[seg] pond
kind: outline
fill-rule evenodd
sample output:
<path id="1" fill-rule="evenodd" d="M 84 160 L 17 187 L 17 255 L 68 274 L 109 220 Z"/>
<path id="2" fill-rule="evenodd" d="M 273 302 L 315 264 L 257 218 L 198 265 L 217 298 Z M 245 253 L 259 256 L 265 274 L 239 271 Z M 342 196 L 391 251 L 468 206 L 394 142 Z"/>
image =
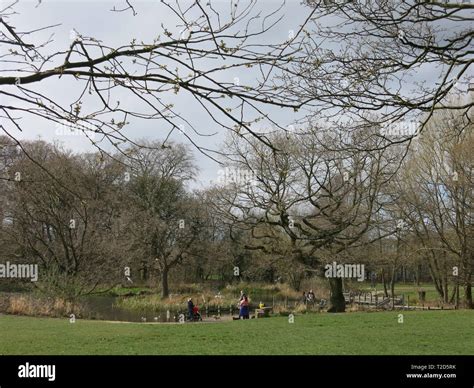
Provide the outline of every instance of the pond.
<path id="1" fill-rule="evenodd" d="M 166 309 L 149 311 L 145 310 L 135 310 L 123 308 L 116 304 L 119 297 L 111 296 L 88 296 L 81 298 L 81 317 L 84 319 L 91 319 L 117 321 L 138 322 L 175 322 L 179 320 L 179 314 L 186 314 L 185 306 L 180 310 L 170 310 Z M 203 318 L 206 317 L 205 311 L 201 311 Z"/>
<path id="2" fill-rule="evenodd" d="M 87 296 L 82 299 L 82 319 L 92 319 L 116 321 L 141 322 L 173 322 L 178 321 L 180 314 L 187 314 L 185 304 L 181 310 L 170 310 L 164 309 L 156 311 L 156 308 L 152 311 L 142 310 L 140 311 L 127 309 L 119 306 L 115 303 L 119 297 L 111 296 Z M 238 310 L 236 306 L 222 306 L 218 309 L 207 310 L 205 306 L 199 306 L 201 315 L 204 320 L 209 319 L 214 319 L 215 316 L 220 316 L 230 318 L 230 316 L 238 316 Z M 262 302 L 267 306 L 271 306 L 275 301 L 271 295 L 265 295 L 267 298 L 259 298 L 257 302 Z M 295 303 L 294 301 L 287 302 L 291 305 Z M 257 306 L 251 306 L 252 309 Z"/>
<path id="3" fill-rule="evenodd" d="M 80 299 L 82 313 L 80 318 L 87 319 L 107 320 L 116 321 L 143 322 L 143 318 L 153 323 L 154 317 L 149 314 L 137 311 L 125 309 L 120 307 L 115 304 L 117 297 L 113 296 L 87 296 Z M 160 321 L 162 321 L 160 316 Z"/>
<path id="4" fill-rule="evenodd" d="M 159 309 L 153 308 L 141 310 L 128 309 L 123 307 L 118 304 L 119 296 L 101 295 L 89 295 L 83 297 L 78 300 L 80 314 L 77 314 L 76 318 L 85 319 L 114 321 L 135 322 L 178 322 L 180 314 L 187 315 L 186 303 L 179 309 Z M 238 297 L 235 298 L 236 303 L 232 306 L 226 305 L 208 308 L 204 305 L 200 305 L 200 312 L 203 320 L 215 321 L 216 316 L 225 319 L 231 319 L 231 316 L 238 317 L 238 312 L 237 303 Z M 251 306 L 251 311 L 257 307 L 258 303 L 262 302 L 267 306 L 286 305 L 290 307 L 295 306 L 296 301 L 280 298 L 273 297 L 270 293 L 253 298 L 254 302 Z M 0 312 L 7 312 L 9 304 L 9 297 L 27 296 L 35 300 L 36 298 L 33 294 L 17 292 L 0 294 Z M 41 303 L 39 299 L 36 303 Z"/>

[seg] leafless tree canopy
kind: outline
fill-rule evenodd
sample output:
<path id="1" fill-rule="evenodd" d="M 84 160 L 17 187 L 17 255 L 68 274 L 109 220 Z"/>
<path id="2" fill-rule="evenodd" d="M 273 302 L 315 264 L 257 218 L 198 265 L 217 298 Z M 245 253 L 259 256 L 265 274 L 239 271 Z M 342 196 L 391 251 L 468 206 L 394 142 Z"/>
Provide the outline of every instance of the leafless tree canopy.
<path id="1" fill-rule="evenodd" d="M 307 60 L 297 66 L 303 76 L 298 79 L 288 79 L 288 84 L 303 100 L 312 99 L 309 105 L 314 116 L 330 117 L 333 128 L 349 122 L 353 128 L 362 127 L 376 123 L 387 126 L 402 121 L 419 122 L 415 131 L 405 136 L 405 140 L 410 139 L 423 129 L 436 109 L 454 109 L 471 121 L 473 101 L 468 92 L 474 88 L 472 68 L 473 58 L 473 29 L 474 7 L 470 2 L 402 1 L 381 0 L 367 1 L 308 0 L 307 5 L 316 11 L 308 24 L 307 37 L 304 46 L 308 56 Z M 456 93 L 457 99 L 446 99 Z"/>
<path id="2" fill-rule="evenodd" d="M 305 56 L 296 49 L 302 37 L 299 30 L 286 43 L 264 44 L 259 40 L 270 37 L 282 16 L 282 7 L 277 7 L 266 14 L 254 11 L 256 2 L 232 2 L 229 12 L 224 14 L 215 10 L 212 4 L 193 1 L 184 5 L 163 3 L 163 7 L 169 7 L 181 22 L 179 33 L 171 32 L 164 26 L 158 27 L 155 39 L 148 42 L 138 41 L 131 36 L 128 44 L 118 47 L 111 47 L 96 38 L 77 34 L 67 50 L 58 52 L 50 51 L 52 40 L 37 43 L 34 35 L 40 31 L 22 31 L 20 26 L 13 25 L 16 2 L 1 9 L 2 72 L 0 79 L 2 99 L 2 130 L 13 138 L 22 128 L 22 118 L 32 116 L 59 124 L 71 125 L 86 134 L 94 145 L 101 150 L 111 144 L 121 151 L 125 142 L 134 142 L 123 131 L 131 119 L 157 120 L 161 132 L 168 134 L 179 131 L 191 141 L 190 134 L 203 135 L 207 134 L 190 117 L 175 109 L 171 96 L 188 93 L 217 126 L 232 131 L 246 130 L 253 134 L 252 123 L 261 119 L 271 120 L 264 111 L 265 106 L 298 109 L 302 104 L 298 96 L 282 93 L 282 82 L 275 78 L 276 74 L 294 74 L 290 64 Z M 56 101 L 53 94 L 38 90 L 39 83 L 50 89 L 60 86 L 67 79 L 73 79 L 74 92 L 69 101 Z M 245 85 L 234 79 L 238 69 L 252 69 L 258 74 L 253 84 Z M 141 110 L 133 110 L 117 96 L 120 92 L 132 101 L 140 102 Z M 203 152 L 211 151 L 205 147 L 195 144 Z M 53 32 L 56 26 L 52 25 L 43 27 Z M 91 132 L 99 135 L 92 139 Z"/>

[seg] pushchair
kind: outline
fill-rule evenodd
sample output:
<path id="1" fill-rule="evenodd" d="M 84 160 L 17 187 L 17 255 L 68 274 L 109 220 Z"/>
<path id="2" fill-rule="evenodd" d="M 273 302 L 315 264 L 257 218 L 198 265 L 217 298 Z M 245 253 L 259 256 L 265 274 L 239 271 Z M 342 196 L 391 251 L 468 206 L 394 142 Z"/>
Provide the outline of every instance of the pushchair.
<path id="1" fill-rule="evenodd" d="M 202 321 L 202 317 L 199 311 L 199 310 L 198 306 L 194 306 L 193 309 L 193 321 Z"/>

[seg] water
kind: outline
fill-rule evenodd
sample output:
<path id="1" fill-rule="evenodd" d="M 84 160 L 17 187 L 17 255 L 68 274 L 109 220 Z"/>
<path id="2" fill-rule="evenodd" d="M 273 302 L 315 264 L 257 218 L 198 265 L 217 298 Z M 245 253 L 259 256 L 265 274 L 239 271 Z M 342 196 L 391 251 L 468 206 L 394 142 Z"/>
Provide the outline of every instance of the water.
<path id="1" fill-rule="evenodd" d="M 170 310 L 164 309 L 156 311 L 146 311 L 130 310 L 116 305 L 119 297 L 104 295 L 89 295 L 81 298 L 78 302 L 81 306 L 80 313 L 76 318 L 83 319 L 134 322 L 178 322 L 180 313 L 187 316 L 187 307 L 183 304 L 182 310 Z M 206 311 L 206 306 L 200 305 L 200 312 L 203 320 L 214 320 L 215 315 L 220 317 L 230 319 L 230 316 L 238 317 L 238 310 L 235 304 L 232 308 L 232 314 L 229 306 L 221 306 L 218 312 L 216 308 Z M 257 306 L 259 302 L 263 302 L 267 306 L 272 306 L 273 302 L 277 304 L 283 304 L 283 301 L 274 299 L 271 292 L 259 295 L 253 299 L 253 303 L 251 307 L 251 311 Z M 295 302 L 289 301 L 290 307 Z M 3 309 L 0 302 L 0 310 Z"/>
<path id="2" fill-rule="evenodd" d="M 168 309 L 164 309 L 156 311 L 139 311 L 126 309 L 116 305 L 117 297 L 111 296 L 87 296 L 82 299 L 82 319 L 91 319 L 117 321 L 138 322 L 178 322 L 180 314 L 188 315 L 185 304 L 180 311 L 169 311 L 169 318 L 167 318 Z M 231 315 L 230 306 L 221 306 L 219 312 L 215 309 L 206 312 L 205 306 L 200 306 L 200 312 L 203 319 L 214 319 L 213 317 L 218 315 L 229 318 Z M 273 298 L 269 295 L 264 295 L 268 298 L 263 298 L 260 294 L 260 298 L 253 301 L 256 306 L 261 301 L 267 306 L 272 306 Z M 232 316 L 238 316 L 238 310 L 236 306 L 232 307 Z"/>
<path id="3" fill-rule="evenodd" d="M 160 309 L 152 311 L 139 311 L 126 309 L 116 305 L 118 297 L 110 296 L 86 296 L 81 299 L 81 317 L 84 319 L 91 319 L 117 321 L 138 322 L 179 322 L 179 314 L 184 314 L 187 318 L 187 310 L 185 304 L 181 310 L 174 310 Z M 203 319 L 212 319 L 217 315 L 230 317 L 230 306 L 222 306 L 218 312 L 216 308 L 207 312 L 205 306 L 200 306 L 200 313 Z M 239 311 L 234 306 L 232 315 L 237 316 Z"/>
<path id="4" fill-rule="evenodd" d="M 139 311 L 126 309 L 116 305 L 117 297 L 111 296 L 88 296 L 82 298 L 81 302 L 82 308 L 82 318 L 87 319 L 91 319 L 117 321 L 138 322 L 171 322 L 178 321 L 180 313 L 184 313 L 184 311 L 169 311 L 169 318 L 167 318 L 167 310 L 165 309 L 161 311 Z"/>

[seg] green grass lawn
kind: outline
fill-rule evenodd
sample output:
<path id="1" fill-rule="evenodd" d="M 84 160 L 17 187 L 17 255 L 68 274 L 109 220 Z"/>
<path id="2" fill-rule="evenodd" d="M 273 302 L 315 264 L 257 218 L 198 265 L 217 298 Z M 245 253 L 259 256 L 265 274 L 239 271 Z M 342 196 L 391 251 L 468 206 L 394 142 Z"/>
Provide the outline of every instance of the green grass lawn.
<path id="1" fill-rule="evenodd" d="M 398 312 L 327 314 L 318 314 L 295 316 L 295 322 L 291 324 L 286 317 L 277 317 L 255 320 L 196 324 L 161 324 L 115 323 L 79 320 L 72 324 L 67 319 L 37 318 L 0 315 L 0 354 L 30 355 L 37 354 L 49 354 L 54 355 L 71 354 L 172 355 L 198 354 L 213 355 L 254 354 L 281 355 L 287 354 L 330 355 L 388 354 L 393 355 L 427 354 L 440 355 L 474 354 L 474 311 L 432 311 L 404 312 L 404 323 L 398 323 Z"/>

